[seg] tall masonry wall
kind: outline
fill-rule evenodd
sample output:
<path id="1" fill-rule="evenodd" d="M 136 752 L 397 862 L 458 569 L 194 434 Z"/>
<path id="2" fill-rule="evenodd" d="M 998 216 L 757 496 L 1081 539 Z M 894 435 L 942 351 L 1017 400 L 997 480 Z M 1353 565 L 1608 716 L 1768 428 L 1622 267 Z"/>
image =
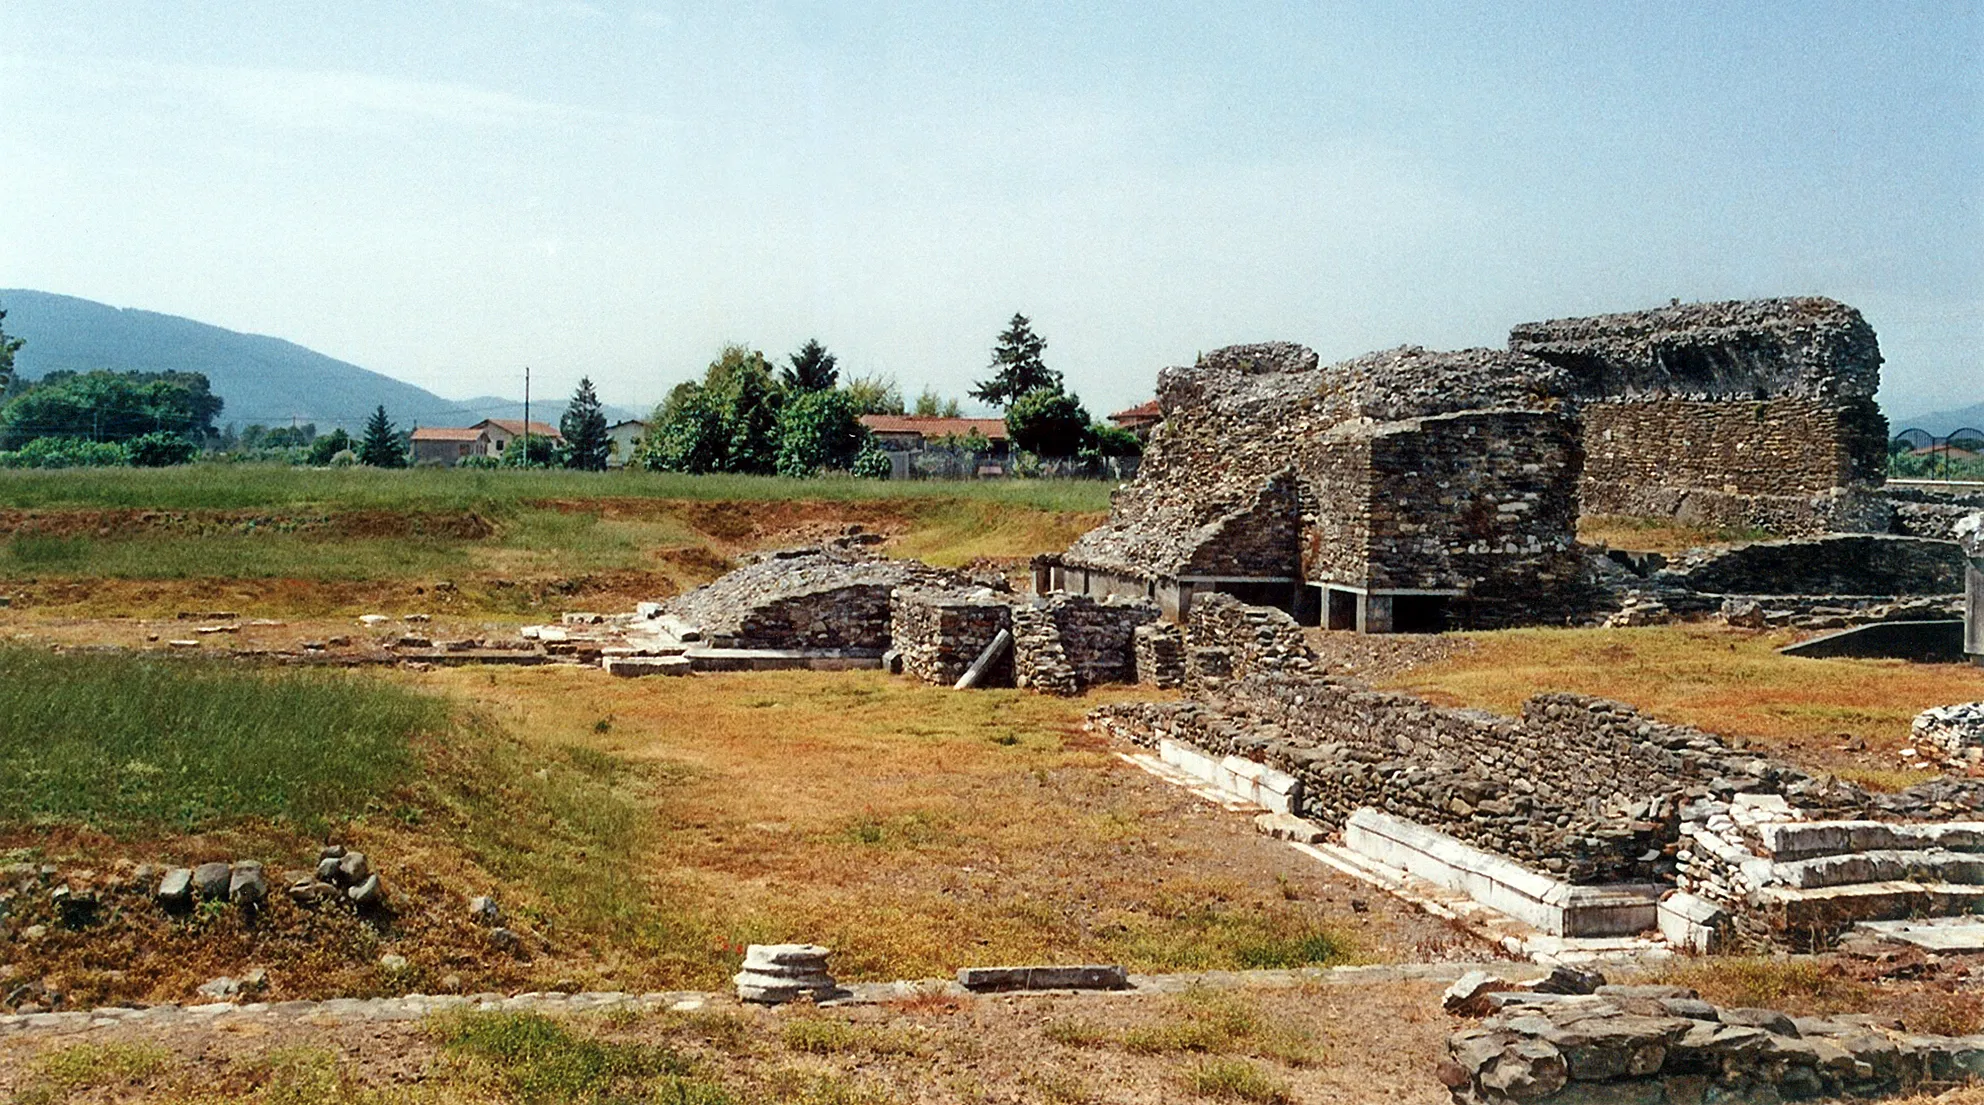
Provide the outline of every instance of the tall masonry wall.
<path id="1" fill-rule="evenodd" d="M 1585 462 L 1580 487 L 1584 513 L 1671 517 L 1691 524 L 1757 528 L 1794 536 L 1831 532 L 1878 532 L 1887 529 L 1887 503 L 1872 492 L 1883 482 L 1888 428 L 1874 400 L 1881 357 L 1874 332 L 1858 311 L 1828 299 L 1813 297 L 1672 306 L 1664 309 L 1517 325 L 1508 347 L 1566 369 L 1584 424 Z"/>

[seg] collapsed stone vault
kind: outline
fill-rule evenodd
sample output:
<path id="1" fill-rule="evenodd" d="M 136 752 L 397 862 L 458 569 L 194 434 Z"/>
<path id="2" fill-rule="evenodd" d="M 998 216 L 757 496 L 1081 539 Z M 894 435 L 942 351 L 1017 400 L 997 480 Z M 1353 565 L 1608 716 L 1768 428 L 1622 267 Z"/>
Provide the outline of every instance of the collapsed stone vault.
<path id="1" fill-rule="evenodd" d="M 1315 352 L 1291 343 L 1233 346 L 1159 374 L 1163 419 L 1134 482 L 1117 493 L 1108 522 L 1036 566 L 1037 589 L 1149 599 L 1174 619 L 1187 614 L 1194 595 L 1217 591 L 1295 612 L 1303 621 L 1370 632 L 1560 622 L 1590 607 L 1592 582 L 1575 535 L 1580 513 L 1634 514 L 1800 535 L 1885 530 L 1887 503 L 1880 497 L 1887 427 L 1873 400 L 1881 357 L 1873 330 L 1853 308 L 1819 297 L 1708 304 L 1519 325 L 1506 348 L 1437 352 L 1407 346 L 1321 367 Z"/>

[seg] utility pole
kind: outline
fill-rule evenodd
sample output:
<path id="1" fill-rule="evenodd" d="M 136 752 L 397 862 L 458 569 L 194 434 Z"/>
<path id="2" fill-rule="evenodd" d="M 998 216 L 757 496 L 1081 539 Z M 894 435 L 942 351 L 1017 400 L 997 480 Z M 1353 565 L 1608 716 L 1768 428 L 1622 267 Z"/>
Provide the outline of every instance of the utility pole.
<path id="1" fill-rule="evenodd" d="M 530 432 L 530 369 L 527 364 L 524 369 L 525 380 L 524 388 L 523 446 L 520 452 L 520 466 L 528 467 L 528 448 Z"/>

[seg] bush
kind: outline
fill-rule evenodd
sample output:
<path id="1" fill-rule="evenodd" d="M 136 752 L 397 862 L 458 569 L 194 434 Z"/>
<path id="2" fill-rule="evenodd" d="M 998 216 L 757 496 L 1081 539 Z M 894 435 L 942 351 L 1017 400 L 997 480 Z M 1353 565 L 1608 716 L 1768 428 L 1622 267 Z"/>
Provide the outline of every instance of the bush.
<path id="1" fill-rule="evenodd" d="M 334 468 L 348 468 L 356 466 L 359 462 L 358 455 L 352 450 L 348 448 L 337 452 L 329 458 L 329 465 Z"/>
<path id="2" fill-rule="evenodd" d="M 861 478 L 885 480 L 892 477 L 893 467 L 888 454 L 871 440 L 855 458 L 851 471 L 854 476 Z"/>
<path id="3" fill-rule="evenodd" d="M 198 448 L 191 440 L 180 434 L 157 432 L 142 435 L 127 442 L 131 465 L 139 467 L 166 467 L 189 462 L 198 454 Z"/>
<path id="4" fill-rule="evenodd" d="M 124 445 L 107 442 L 94 442 L 80 438 L 43 437 L 30 440 L 17 451 L 0 452 L 0 467 L 15 468 L 55 468 L 124 466 L 130 464 L 130 454 Z"/>
<path id="5" fill-rule="evenodd" d="M 1036 388 L 1014 401 L 1006 416 L 1008 432 L 1015 447 L 1040 456 L 1064 457 L 1077 455 L 1090 444 L 1091 419 L 1076 395 L 1046 388 Z"/>

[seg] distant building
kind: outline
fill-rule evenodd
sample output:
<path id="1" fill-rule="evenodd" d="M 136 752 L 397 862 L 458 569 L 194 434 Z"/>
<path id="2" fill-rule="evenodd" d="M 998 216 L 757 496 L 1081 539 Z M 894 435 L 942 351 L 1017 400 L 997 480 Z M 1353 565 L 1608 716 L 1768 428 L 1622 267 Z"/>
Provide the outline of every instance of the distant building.
<path id="1" fill-rule="evenodd" d="M 489 455 L 500 455 L 511 440 L 525 433 L 525 424 L 522 420 L 502 419 L 485 419 L 470 428 L 484 432 L 488 442 L 485 452 Z M 562 443 L 562 435 L 555 427 L 540 421 L 532 420 L 528 425 L 528 433 Z"/>
<path id="2" fill-rule="evenodd" d="M 487 440 L 483 430 L 473 427 L 418 427 L 411 432 L 412 460 L 415 465 L 432 464 L 451 466 L 470 456 L 484 455 L 487 451 Z"/>
<path id="3" fill-rule="evenodd" d="M 611 444 L 607 462 L 609 468 L 623 467 L 631 461 L 637 448 L 647 432 L 647 423 L 640 420 L 626 420 L 614 424 L 607 429 Z"/>
<path id="4" fill-rule="evenodd" d="M 1153 430 L 1164 418 L 1158 400 L 1153 399 L 1108 416 L 1108 420 L 1120 428 L 1132 432 L 1141 440 L 1148 440 Z"/>
<path id="5" fill-rule="evenodd" d="M 950 439 L 968 439 L 975 431 L 990 443 L 989 456 L 1004 456 L 1009 452 L 1010 441 L 1003 419 L 871 414 L 860 416 L 860 422 L 870 430 L 879 445 L 887 450 L 914 451 L 939 447 Z"/>

